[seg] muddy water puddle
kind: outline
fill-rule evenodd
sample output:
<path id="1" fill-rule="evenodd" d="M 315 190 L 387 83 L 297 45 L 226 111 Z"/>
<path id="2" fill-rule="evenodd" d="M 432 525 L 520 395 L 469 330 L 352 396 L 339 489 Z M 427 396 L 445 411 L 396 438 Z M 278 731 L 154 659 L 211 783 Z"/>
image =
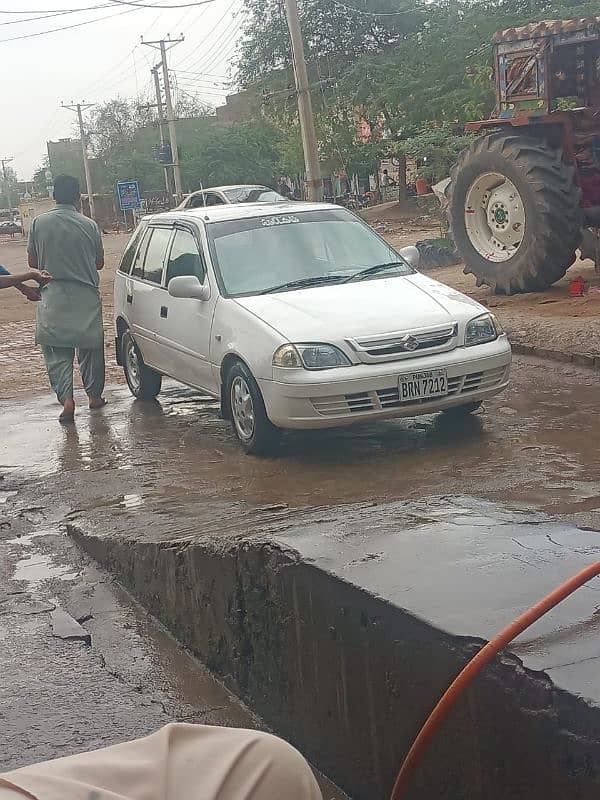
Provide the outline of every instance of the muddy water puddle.
<path id="1" fill-rule="evenodd" d="M 477 496 L 557 513 L 595 513 L 600 507 L 596 489 L 600 482 L 600 457 L 593 433 L 600 423 L 600 388 L 596 374 L 522 359 L 515 360 L 512 388 L 486 404 L 486 413 L 460 418 L 432 415 L 331 430 L 286 433 L 277 456 L 263 460 L 243 455 L 226 422 L 220 419 L 215 401 L 170 383 L 155 403 L 134 402 L 124 388 L 109 392 L 110 405 L 100 414 L 78 413 L 76 425 L 64 431 L 55 422 L 56 405 L 44 398 L 31 402 L 26 425 L 7 426 L 9 440 L 0 444 L 0 463 L 22 463 L 31 476 L 58 475 L 68 497 L 76 495 L 78 509 L 113 507 L 128 515 L 161 509 L 176 516 L 198 505 L 212 518 L 215 505 L 240 504 L 255 508 L 278 503 L 294 508 L 388 501 L 444 493 Z"/>

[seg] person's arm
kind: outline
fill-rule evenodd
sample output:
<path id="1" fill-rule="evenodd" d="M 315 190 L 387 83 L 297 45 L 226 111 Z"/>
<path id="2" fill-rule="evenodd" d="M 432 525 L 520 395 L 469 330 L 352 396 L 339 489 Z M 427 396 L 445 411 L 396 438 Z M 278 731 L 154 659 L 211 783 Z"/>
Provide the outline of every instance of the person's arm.
<path id="1" fill-rule="evenodd" d="M 101 271 L 104 267 L 105 263 L 104 256 L 104 251 L 101 232 L 97 224 L 96 227 L 96 270 Z"/>
<path id="2" fill-rule="evenodd" d="M 38 284 L 43 284 L 47 282 L 49 278 L 48 273 L 43 273 L 34 268 L 29 271 L 24 273 L 13 274 L 7 273 L 5 270 L 0 276 L 0 289 L 14 287 L 21 289 L 21 284 L 22 284 L 29 280 L 34 280 L 38 282 Z M 22 287 L 25 288 L 30 289 L 33 287 Z"/>

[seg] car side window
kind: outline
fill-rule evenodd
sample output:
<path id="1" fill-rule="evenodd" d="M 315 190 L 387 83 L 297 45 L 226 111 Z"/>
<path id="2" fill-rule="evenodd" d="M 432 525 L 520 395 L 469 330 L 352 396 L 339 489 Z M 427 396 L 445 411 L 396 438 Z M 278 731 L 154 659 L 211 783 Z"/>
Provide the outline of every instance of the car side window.
<path id="1" fill-rule="evenodd" d="M 187 208 L 195 208 L 204 207 L 204 196 L 201 194 L 192 197 L 187 205 Z"/>
<path id="2" fill-rule="evenodd" d="M 204 283 L 206 272 L 204 259 L 200 251 L 196 240 L 190 231 L 182 229 L 176 229 L 167 266 L 166 281 L 167 287 L 171 278 L 186 276 L 196 276 L 202 284 Z"/>
<path id="3" fill-rule="evenodd" d="M 143 267 L 145 255 L 152 235 L 153 229 L 151 228 L 147 228 L 144 234 L 139 248 L 135 256 L 131 273 L 132 277 L 143 279 Z"/>
<path id="4" fill-rule="evenodd" d="M 218 205 L 225 204 L 225 201 L 218 195 L 214 193 L 207 193 L 205 197 L 205 206 L 214 206 Z"/>
<path id="5" fill-rule="evenodd" d="M 127 246 L 120 263 L 119 267 L 119 271 L 126 274 L 130 273 L 134 257 L 138 246 L 147 227 L 147 224 L 141 224 L 136 231 Z"/>
<path id="6" fill-rule="evenodd" d="M 143 268 L 143 279 L 156 284 L 161 284 L 165 258 L 171 237 L 172 233 L 172 228 L 155 227 L 152 231 L 152 235 L 146 250 Z"/>

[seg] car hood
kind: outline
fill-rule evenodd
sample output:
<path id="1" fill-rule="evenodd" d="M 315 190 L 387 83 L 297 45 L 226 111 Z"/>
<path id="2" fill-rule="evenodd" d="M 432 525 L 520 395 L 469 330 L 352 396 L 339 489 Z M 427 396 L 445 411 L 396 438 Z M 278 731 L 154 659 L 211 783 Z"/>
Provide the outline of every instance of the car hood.
<path id="1" fill-rule="evenodd" d="M 293 342 L 319 341 L 330 342 L 346 339 L 428 327 L 453 321 L 463 323 L 487 310 L 474 300 L 424 275 L 418 274 L 302 289 L 270 294 L 237 298 L 236 302 Z"/>

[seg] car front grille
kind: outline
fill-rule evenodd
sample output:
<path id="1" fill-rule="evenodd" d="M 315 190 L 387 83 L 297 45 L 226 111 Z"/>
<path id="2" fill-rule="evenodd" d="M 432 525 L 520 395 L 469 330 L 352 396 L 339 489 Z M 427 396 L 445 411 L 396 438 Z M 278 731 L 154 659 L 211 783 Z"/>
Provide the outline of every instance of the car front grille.
<path id="1" fill-rule="evenodd" d="M 458 327 L 457 323 L 453 322 L 444 326 L 414 331 L 406 331 L 384 335 L 372 338 L 348 339 L 347 341 L 363 362 L 370 363 L 411 358 L 431 352 L 444 352 L 455 348 Z M 407 347 L 407 340 L 411 341 Z"/>
<path id="2" fill-rule="evenodd" d="M 505 366 L 490 370 L 475 372 L 448 378 L 448 393 L 442 397 L 430 399 L 401 401 L 398 386 L 366 392 L 310 399 L 316 412 L 323 416 L 341 416 L 389 409 L 404 406 L 423 406 L 434 405 L 447 397 L 465 396 L 477 390 L 484 390 L 493 388 L 505 382 L 508 376 L 509 367 Z"/>

